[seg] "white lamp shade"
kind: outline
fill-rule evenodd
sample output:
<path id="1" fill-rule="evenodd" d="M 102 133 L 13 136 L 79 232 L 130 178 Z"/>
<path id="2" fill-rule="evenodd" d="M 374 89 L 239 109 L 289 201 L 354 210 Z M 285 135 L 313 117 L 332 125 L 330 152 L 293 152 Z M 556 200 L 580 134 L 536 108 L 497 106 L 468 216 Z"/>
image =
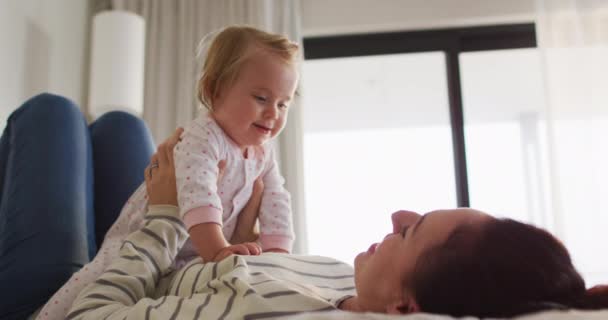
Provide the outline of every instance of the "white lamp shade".
<path id="1" fill-rule="evenodd" d="M 126 111 L 141 116 L 143 111 L 144 67 L 145 37 L 145 26 L 144 19 L 138 15 L 123 11 L 105 11 L 96 15 L 93 20 L 91 58 L 91 68 L 89 94 L 89 110 L 94 119 L 107 111 L 119 110 Z"/>

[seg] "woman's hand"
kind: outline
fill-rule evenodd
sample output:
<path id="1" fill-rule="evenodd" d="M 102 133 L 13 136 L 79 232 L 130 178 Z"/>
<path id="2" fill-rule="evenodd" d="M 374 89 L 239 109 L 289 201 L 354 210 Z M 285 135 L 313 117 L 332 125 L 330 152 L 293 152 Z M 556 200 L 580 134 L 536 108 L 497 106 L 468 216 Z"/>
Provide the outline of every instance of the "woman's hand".
<path id="1" fill-rule="evenodd" d="M 151 163 L 145 170 L 144 174 L 148 197 L 148 203 L 151 205 L 171 205 L 178 206 L 177 199 L 176 179 L 173 152 L 174 147 L 179 141 L 184 128 L 177 128 L 173 135 L 159 145 L 156 153 L 151 158 Z"/>
<path id="2" fill-rule="evenodd" d="M 259 214 L 264 185 L 261 177 L 260 177 L 254 181 L 252 194 L 249 200 L 238 216 L 236 226 L 232 236 L 229 242 L 232 244 L 239 244 L 249 242 L 255 242 L 259 237 L 259 227 L 257 223 Z M 226 162 L 225 160 L 221 160 L 218 164 L 218 186 L 219 186 L 225 172 Z"/>
<path id="3" fill-rule="evenodd" d="M 250 242 L 255 242 L 259 237 L 259 227 L 257 223 L 259 214 L 260 208 L 264 187 L 264 185 L 261 177 L 254 181 L 252 194 L 248 202 L 238 216 L 237 224 L 229 243 L 236 244 Z"/>

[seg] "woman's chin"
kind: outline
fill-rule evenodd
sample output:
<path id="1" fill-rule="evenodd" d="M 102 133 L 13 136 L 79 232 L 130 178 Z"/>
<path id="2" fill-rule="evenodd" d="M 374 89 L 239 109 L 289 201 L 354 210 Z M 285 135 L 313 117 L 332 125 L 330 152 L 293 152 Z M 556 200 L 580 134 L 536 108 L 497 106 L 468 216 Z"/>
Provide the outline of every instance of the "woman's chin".
<path id="1" fill-rule="evenodd" d="M 354 265 L 355 266 L 365 260 L 370 256 L 370 253 L 366 251 L 360 253 L 355 257 L 354 262 L 353 266 Z"/>

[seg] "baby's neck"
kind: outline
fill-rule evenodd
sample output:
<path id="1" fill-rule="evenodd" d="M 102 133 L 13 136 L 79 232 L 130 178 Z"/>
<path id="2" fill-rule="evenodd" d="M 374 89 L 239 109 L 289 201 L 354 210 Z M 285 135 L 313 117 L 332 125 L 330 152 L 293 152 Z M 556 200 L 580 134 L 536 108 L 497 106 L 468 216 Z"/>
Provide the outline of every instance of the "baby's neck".
<path id="1" fill-rule="evenodd" d="M 232 142 L 232 143 L 240 149 L 242 153 L 243 157 L 243 158 L 248 159 L 252 156 L 249 150 L 253 148 L 249 148 L 249 146 L 239 146 L 236 141 L 232 138 L 224 128 L 221 123 L 214 115 L 213 111 L 208 111 L 207 116 L 212 119 L 215 123 L 224 133 Z"/>

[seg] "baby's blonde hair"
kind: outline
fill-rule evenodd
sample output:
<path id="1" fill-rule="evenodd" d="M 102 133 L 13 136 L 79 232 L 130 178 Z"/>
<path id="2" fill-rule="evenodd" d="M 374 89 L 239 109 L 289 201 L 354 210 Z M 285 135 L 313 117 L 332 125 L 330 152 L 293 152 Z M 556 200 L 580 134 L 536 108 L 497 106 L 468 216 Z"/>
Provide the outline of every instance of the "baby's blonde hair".
<path id="1" fill-rule="evenodd" d="M 218 93 L 221 88 L 232 85 L 236 79 L 244 63 L 250 55 L 250 48 L 255 45 L 260 48 L 268 50 L 276 55 L 287 63 L 296 63 L 298 59 L 298 54 L 299 46 L 282 35 L 270 33 L 246 26 L 231 26 L 224 29 L 218 34 L 214 38 L 207 52 L 205 60 L 200 77 L 197 84 L 197 96 L 199 100 L 209 111 L 213 111 L 212 100 Z"/>

